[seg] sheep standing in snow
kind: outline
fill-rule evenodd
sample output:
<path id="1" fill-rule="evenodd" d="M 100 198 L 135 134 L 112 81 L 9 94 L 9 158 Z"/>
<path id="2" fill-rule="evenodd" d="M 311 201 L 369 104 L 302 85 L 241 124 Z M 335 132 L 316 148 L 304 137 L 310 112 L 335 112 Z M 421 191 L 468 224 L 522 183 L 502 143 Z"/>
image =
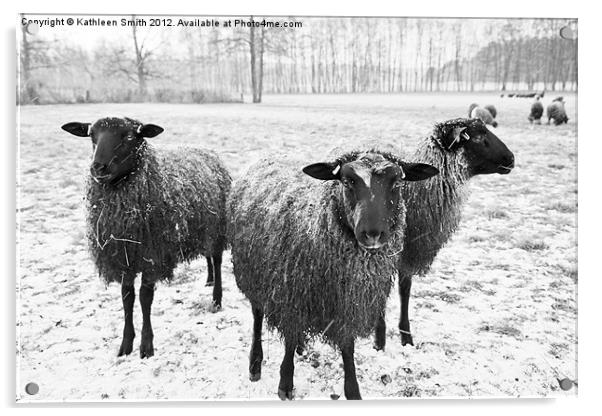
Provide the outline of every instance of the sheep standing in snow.
<path id="1" fill-rule="evenodd" d="M 401 314 L 399 324 L 402 345 L 413 345 L 408 316 L 408 308 L 412 279 L 414 275 L 427 273 L 435 257 L 457 228 L 461 219 L 461 211 L 467 196 L 467 182 L 475 175 L 496 173 L 501 174 L 508 174 L 514 166 L 514 156 L 500 139 L 492 133 L 480 119 L 455 119 L 436 124 L 433 133 L 421 143 L 412 159 L 435 166 L 441 173 L 431 180 L 419 183 L 404 182 L 402 186 L 402 198 L 406 203 L 407 210 L 406 217 L 407 226 L 404 239 L 404 246 L 398 266 L 399 274 L 399 291 L 401 303 Z M 384 349 L 386 328 L 383 314 L 377 324 L 374 347 L 379 350 Z"/>
<path id="2" fill-rule="evenodd" d="M 565 108 L 564 103 L 563 97 L 558 97 L 553 100 L 553 102 L 547 107 L 546 111 L 548 120 L 548 124 L 550 124 L 550 120 L 554 120 L 554 125 L 559 125 L 564 123 L 568 123 L 568 119 Z"/>
<path id="3" fill-rule="evenodd" d="M 385 307 L 396 268 L 396 259 L 402 247 L 405 224 L 405 207 L 400 192 L 401 182 L 426 179 L 436 174 L 437 170 L 426 164 L 408 164 L 389 153 L 374 150 L 367 152 L 349 152 L 327 163 L 315 163 L 302 169 L 300 163 L 278 156 L 264 159 L 250 167 L 233 185 L 228 205 L 229 239 L 232 245 L 232 263 L 237 285 L 250 301 L 254 318 L 253 339 L 250 356 L 250 381 L 260 380 L 263 355 L 261 340 L 262 323 L 265 316 L 268 327 L 278 330 L 284 340 L 285 354 L 280 368 L 279 397 L 284 400 L 293 398 L 293 358 L 296 347 L 304 344 L 306 338 L 319 337 L 342 350 L 345 376 L 344 392 L 347 399 L 361 399 L 355 372 L 354 343 L 356 338 L 368 336 Z"/>
<path id="4" fill-rule="evenodd" d="M 474 118 L 482 120 L 486 124 L 492 125 L 493 127 L 497 127 L 498 124 L 491 112 L 486 108 L 478 106 L 478 104 L 474 103 L 469 106 L 468 118 Z M 494 106 L 488 106 L 493 108 L 493 111 L 497 114 Z"/>
<path id="5" fill-rule="evenodd" d="M 94 151 L 87 188 L 87 232 L 90 248 L 99 273 L 107 283 L 116 282 L 120 283 L 125 319 L 123 338 L 118 355 L 131 354 L 135 333 L 133 323 L 133 308 L 135 296 L 134 281 L 137 274 L 141 272 L 140 302 L 143 315 L 142 337 L 140 347 L 140 358 L 150 357 L 154 355 L 153 336 L 150 315 L 156 281 L 170 280 L 177 264 L 204 255 L 212 260 L 214 275 L 213 303 L 217 309 L 222 305 L 221 266 L 222 253 L 226 246 L 226 225 L 225 208 L 231 177 L 216 154 L 192 148 L 181 148 L 176 151 L 156 150 L 145 141 L 163 132 L 161 127 L 127 118 L 103 118 L 93 124 L 74 122 L 61 126 L 66 131 L 77 136 L 91 138 Z"/>
<path id="6" fill-rule="evenodd" d="M 544 108 L 540 100 L 541 97 L 538 95 L 536 95 L 536 100 L 532 103 L 530 113 L 528 119 L 532 125 L 534 121 L 537 124 L 541 124 L 541 119 L 543 115 L 544 109 Z"/>

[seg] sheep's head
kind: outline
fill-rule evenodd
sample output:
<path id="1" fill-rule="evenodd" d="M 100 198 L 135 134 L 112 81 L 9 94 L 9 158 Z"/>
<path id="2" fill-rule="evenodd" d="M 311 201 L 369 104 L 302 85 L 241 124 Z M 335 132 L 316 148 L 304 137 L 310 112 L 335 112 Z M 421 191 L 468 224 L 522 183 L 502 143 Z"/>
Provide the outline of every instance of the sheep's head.
<path id="1" fill-rule="evenodd" d="M 360 246 L 371 251 L 377 250 L 386 244 L 397 223 L 402 203 L 401 199 L 400 186 L 402 181 L 414 181 L 426 179 L 437 174 L 439 169 L 427 164 L 402 162 L 393 157 L 386 158 L 383 154 L 371 152 L 363 153 L 357 152 L 327 163 L 317 163 L 303 167 L 303 172 L 314 178 L 322 180 L 336 180 L 340 182 L 342 196 L 341 201 L 343 205 L 340 210 L 344 212 L 343 220 L 353 232 Z"/>
<path id="2" fill-rule="evenodd" d="M 93 124 L 89 123 L 72 122 L 63 125 L 62 129 L 76 136 L 83 137 L 90 137 L 93 145 L 93 154 L 90 170 L 92 178 L 99 183 L 116 184 L 138 168 L 140 151 L 145 143 L 145 138 L 154 137 L 163 132 L 163 128 L 152 124 L 143 124 L 135 120 L 127 118 L 101 118 Z"/>
<path id="3" fill-rule="evenodd" d="M 436 141 L 443 151 L 456 152 L 462 149 L 468 164 L 468 168 L 471 175 L 496 173 L 507 174 L 514 168 L 514 155 L 498 137 L 486 127 L 485 123 L 479 119 L 455 119 L 436 124 L 434 136 Z"/>

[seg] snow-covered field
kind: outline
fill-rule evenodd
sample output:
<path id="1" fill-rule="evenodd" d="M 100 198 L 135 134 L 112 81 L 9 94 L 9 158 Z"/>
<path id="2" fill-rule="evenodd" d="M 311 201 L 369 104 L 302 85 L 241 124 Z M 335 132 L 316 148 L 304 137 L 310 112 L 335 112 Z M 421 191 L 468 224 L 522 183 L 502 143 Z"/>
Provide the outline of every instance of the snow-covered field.
<path id="1" fill-rule="evenodd" d="M 152 312 L 156 356 L 141 361 L 136 350 L 140 341 L 141 311 L 135 304 L 136 348 L 131 356 L 117 358 L 123 323 L 119 286 L 104 287 L 86 251 L 82 189 L 91 151 L 90 139 L 71 136 L 59 128 L 68 121 L 93 121 L 107 115 L 125 115 L 164 126 L 166 132 L 151 141 L 158 147 L 185 144 L 216 149 L 236 178 L 252 161 L 273 149 L 297 154 L 318 163 L 333 145 L 371 140 L 398 144 L 411 152 L 417 141 L 429 133 L 434 122 L 465 115 L 470 102 L 497 105 L 499 126 L 495 132 L 516 155 L 516 169 L 509 175 L 478 176 L 471 181 L 472 191 L 461 228 L 439 255 L 429 275 L 414 280 L 410 317 L 416 346 L 401 347 L 397 330 L 399 303 L 396 288 L 390 298 L 387 317 L 388 337 L 386 352 L 374 351 L 371 338 L 356 343 L 356 364 L 361 392 L 365 399 L 419 397 L 533 397 L 575 395 L 576 388 L 562 392 L 556 378 L 576 379 L 577 315 L 577 137 L 576 96 L 564 94 L 570 120 L 567 126 L 530 126 L 527 120 L 531 99 L 503 99 L 493 94 L 413 94 L 395 95 L 266 96 L 262 105 L 240 104 L 182 105 L 158 104 L 115 104 L 28 106 L 20 109 L 20 152 L 18 168 L 18 195 L 17 390 L 17 401 L 187 400 L 279 400 L 276 394 L 283 348 L 277 334 L 264 331 L 264 366 L 261 381 L 252 384 L 247 378 L 252 317 L 248 302 L 235 286 L 229 252 L 224 258 L 224 310 L 210 313 L 211 289 L 204 286 L 206 271 L 204 258 L 178 268 L 172 285 L 158 285 Z M 308 347 L 303 357 L 295 357 L 296 399 L 330 399 L 332 394 L 344 396 L 341 354 L 318 341 Z M 27 395 L 24 386 L 31 381 L 39 384 L 39 394 Z"/>

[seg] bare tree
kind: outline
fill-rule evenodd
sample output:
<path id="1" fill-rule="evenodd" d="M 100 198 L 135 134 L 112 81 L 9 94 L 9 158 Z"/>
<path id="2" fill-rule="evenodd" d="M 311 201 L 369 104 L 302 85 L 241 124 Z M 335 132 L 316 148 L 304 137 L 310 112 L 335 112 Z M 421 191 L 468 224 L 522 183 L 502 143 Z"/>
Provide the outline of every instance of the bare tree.
<path id="1" fill-rule="evenodd" d="M 135 59 L 136 69 L 138 84 L 138 92 L 140 97 L 142 98 L 146 97 L 147 93 L 147 87 L 146 78 L 148 74 L 148 70 L 146 68 L 146 63 L 148 59 L 151 55 L 151 51 L 147 50 L 144 50 L 144 45 L 143 43 L 139 45 L 137 34 L 137 26 L 132 24 L 132 36 L 134 44 L 135 50 Z M 132 15 L 132 20 L 135 20 L 135 15 Z"/>
<path id="2" fill-rule="evenodd" d="M 155 100 L 190 100 L 197 102 L 228 100 L 248 91 L 252 93 L 254 103 L 262 102 L 264 93 L 311 93 L 482 90 L 497 88 L 562 88 L 575 89 L 577 85 L 576 40 L 560 39 L 558 30 L 565 22 L 553 19 L 532 21 L 509 19 L 475 23 L 464 20 L 346 18 L 342 19 L 324 19 L 309 29 L 271 28 L 261 25 L 251 17 L 253 24 L 243 28 L 219 28 L 180 34 L 176 40 L 182 47 L 162 48 L 138 26 L 128 28 L 126 42 L 101 42 L 91 51 L 71 46 L 69 42 L 51 41 L 29 34 L 23 26 L 20 32 L 19 66 L 20 86 L 18 96 L 21 103 L 38 102 L 41 89 L 45 100 L 63 102 L 96 100 L 109 101 L 127 101 L 149 99 L 151 89 Z"/>
<path id="3" fill-rule="evenodd" d="M 39 91 L 40 81 L 34 77 L 34 72 L 39 69 L 53 68 L 54 64 L 50 58 L 49 53 L 50 42 L 39 39 L 30 39 L 30 34 L 28 33 L 26 25 L 21 25 L 21 33 L 20 64 L 19 68 L 20 80 L 22 90 L 19 93 L 19 102 L 22 104 L 30 103 L 39 104 Z"/>

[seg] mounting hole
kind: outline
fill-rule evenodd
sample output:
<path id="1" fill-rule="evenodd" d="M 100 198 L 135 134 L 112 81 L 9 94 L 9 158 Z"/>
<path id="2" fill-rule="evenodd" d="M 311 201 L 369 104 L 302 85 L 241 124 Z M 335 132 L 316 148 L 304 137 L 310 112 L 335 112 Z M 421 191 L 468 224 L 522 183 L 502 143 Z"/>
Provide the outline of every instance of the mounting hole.
<path id="1" fill-rule="evenodd" d="M 576 28 L 569 24 L 569 25 L 565 26 L 560 29 L 560 37 L 567 40 L 576 40 L 577 38 L 577 32 Z"/>
<path id="2" fill-rule="evenodd" d="M 27 24 L 26 30 L 28 34 L 35 35 L 39 32 L 40 29 L 40 26 L 36 23 L 32 23 L 34 22 Z"/>
<path id="3" fill-rule="evenodd" d="M 565 391 L 566 391 L 570 390 L 573 386 L 574 385 L 573 381 L 568 378 L 564 378 L 558 380 L 560 388 Z"/>
<path id="4" fill-rule="evenodd" d="M 39 391 L 39 386 L 36 384 L 38 383 L 30 382 L 25 387 L 25 391 L 30 395 L 34 395 L 38 393 Z"/>

